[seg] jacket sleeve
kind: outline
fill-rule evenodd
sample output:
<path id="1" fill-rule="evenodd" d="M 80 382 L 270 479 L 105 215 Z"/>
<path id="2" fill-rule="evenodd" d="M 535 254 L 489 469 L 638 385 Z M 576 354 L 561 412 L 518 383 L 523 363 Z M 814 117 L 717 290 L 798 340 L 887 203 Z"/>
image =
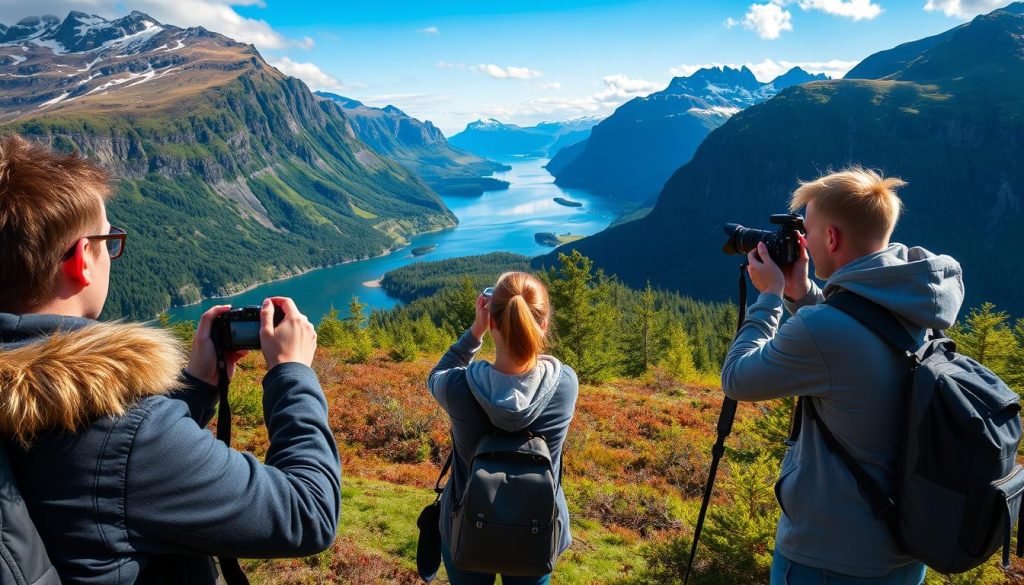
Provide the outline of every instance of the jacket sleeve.
<path id="1" fill-rule="evenodd" d="M 808 306 L 812 306 L 824 302 L 824 295 L 819 286 L 811 280 L 811 286 L 807 293 L 800 299 L 794 300 L 785 299 L 785 307 L 790 314 L 794 314 L 801 308 Z"/>
<path id="2" fill-rule="evenodd" d="M 746 317 L 726 357 L 722 372 L 722 388 L 728 397 L 742 401 L 758 401 L 790 396 L 819 395 L 827 392 L 831 384 L 830 372 L 814 338 L 800 314 L 792 315 L 780 328 L 779 323 L 782 312 L 782 298 L 774 294 L 760 294 L 757 302 L 748 309 Z"/>
<path id="3" fill-rule="evenodd" d="M 263 405 L 270 444 L 263 464 L 250 454 L 232 450 L 196 424 L 179 401 L 165 401 L 139 424 L 128 456 L 125 491 L 125 522 L 131 544 L 141 552 L 159 553 L 178 552 L 246 558 L 297 557 L 316 553 L 330 546 L 336 534 L 340 503 L 340 466 L 337 448 L 327 420 L 327 405 L 314 371 L 302 364 L 286 363 L 273 368 L 263 380 Z"/>
<path id="4" fill-rule="evenodd" d="M 428 377 L 428 388 L 431 394 L 445 411 L 448 411 L 447 391 L 448 381 L 452 374 L 461 369 L 465 369 L 472 361 L 475 355 L 482 346 L 482 342 L 475 337 L 468 329 L 447 351 L 431 371 Z"/>
<path id="5" fill-rule="evenodd" d="M 214 416 L 219 397 L 219 392 L 217 387 L 209 384 L 189 374 L 183 370 L 180 377 L 182 387 L 168 396 L 171 398 L 182 401 L 187 405 L 190 415 L 201 428 L 207 426 Z"/>

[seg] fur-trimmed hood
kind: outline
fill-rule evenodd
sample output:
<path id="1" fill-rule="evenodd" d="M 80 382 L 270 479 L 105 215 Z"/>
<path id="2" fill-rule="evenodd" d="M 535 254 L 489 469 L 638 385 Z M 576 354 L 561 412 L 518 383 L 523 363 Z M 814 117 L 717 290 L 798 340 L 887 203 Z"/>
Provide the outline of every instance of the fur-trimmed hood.
<path id="1" fill-rule="evenodd" d="M 132 323 L 107 323 L 49 315 L 19 315 L 0 314 L 0 437 L 28 446 L 37 434 L 51 430 L 75 431 L 88 422 L 104 416 L 120 416 L 144 396 L 168 393 L 178 388 L 181 369 L 186 361 L 182 343 L 167 331 Z"/>

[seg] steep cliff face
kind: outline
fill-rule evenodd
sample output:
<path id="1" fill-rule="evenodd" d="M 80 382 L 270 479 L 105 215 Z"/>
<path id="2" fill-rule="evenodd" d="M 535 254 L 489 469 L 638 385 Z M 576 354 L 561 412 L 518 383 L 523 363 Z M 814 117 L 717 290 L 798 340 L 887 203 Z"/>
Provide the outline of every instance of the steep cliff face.
<path id="1" fill-rule="evenodd" d="M 164 25 L 139 12 L 114 22 L 74 12 L 62 21 L 49 17 L 25 21 L 0 33 L 0 131 L 21 133 L 64 150 L 78 150 L 102 164 L 117 178 L 118 195 L 110 204 L 110 216 L 131 232 L 129 253 L 116 265 L 108 316 L 149 317 L 171 304 L 195 301 L 200 296 L 229 294 L 258 282 L 328 264 L 376 255 L 405 242 L 412 233 L 452 226 L 457 221 L 433 190 L 404 168 L 374 151 L 356 137 L 341 106 L 315 97 L 304 84 L 271 68 L 254 48 L 200 28 L 185 29 Z"/>
<path id="2" fill-rule="evenodd" d="M 389 105 L 383 108 L 369 107 L 356 100 L 325 92 L 315 92 L 319 98 L 333 102 L 342 108 L 356 136 L 377 153 L 394 160 L 411 171 L 440 193 L 458 195 L 480 195 L 486 190 L 500 190 L 508 187 L 508 183 L 489 176 L 498 171 L 508 170 L 509 166 L 482 158 L 450 145 L 441 132 L 429 121 L 421 121 L 408 115 L 397 107 Z"/>

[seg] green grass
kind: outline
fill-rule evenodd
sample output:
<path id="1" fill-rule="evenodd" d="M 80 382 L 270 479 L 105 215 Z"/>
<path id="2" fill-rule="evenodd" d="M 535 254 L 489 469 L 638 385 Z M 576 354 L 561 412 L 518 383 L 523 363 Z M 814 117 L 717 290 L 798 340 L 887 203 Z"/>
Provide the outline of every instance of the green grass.
<path id="1" fill-rule="evenodd" d="M 409 487 L 381 481 L 347 477 L 343 479 L 341 523 L 337 540 L 353 543 L 359 551 L 382 556 L 385 563 L 397 565 L 406 570 L 415 571 L 415 557 L 418 534 L 416 520 L 421 509 L 431 501 L 434 493 L 430 489 Z M 572 529 L 575 541 L 571 548 L 563 554 L 557 565 L 553 580 L 561 585 L 582 585 L 621 582 L 643 567 L 643 539 L 627 533 L 612 532 L 591 519 L 572 518 Z M 338 562 L 333 549 L 314 557 L 302 560 L 301 564 L 313 573 L 320 571 L 319 579 L 296 579 L 300 582 L 320 582 L 326 576 L 321 572 Z M 244 566 L 253 578 L 254 583 L 277 582 L 280 577 L 273 569 L 273 561 L 246 561 Z M 448 583 L 443 565 L 436 583 Z"/>

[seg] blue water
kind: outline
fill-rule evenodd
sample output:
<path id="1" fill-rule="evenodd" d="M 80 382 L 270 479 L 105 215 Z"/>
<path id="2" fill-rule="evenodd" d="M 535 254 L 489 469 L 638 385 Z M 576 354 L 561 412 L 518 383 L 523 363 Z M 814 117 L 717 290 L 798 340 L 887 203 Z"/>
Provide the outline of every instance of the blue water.
<path id="1" fill-rule="evenodd" d="M 461 222 L 455 228 L 414 237 L 410 246 L 381 257 L 316 270 L 288 279 L 262 285 L 241 294 L 222 299 L 209 299 L 195 305 L 169 309 L 173 318 L 195 320 L 212 305 L 229 303 L 233 305 L 259 304 L 268 296 L 288 296 L 294 299 L 301 310 L 315 323 L 333 306 L 344 311 L 353 295 L 374 308 L 391 308 L 400 302 L 386 295 L 382 289 L 366 286 L 366 282 L 379 279 L 388 271 L 415 262 L 504 251 L 534 256 L 549 252 L 551 248 L 536 243 L 534 236 L 538 231 L 590 235 L 605 228 L 624 211 L 624 205 L 620 202 L 594 196 L 585 191 L 561 188 L 553 184 L 553 178 L 543 167 L 547 159 L 514 159 L 505 161 L 512 169 L 494 176 L 512 183 L 507 191 L 488 192 L 479 197 L 442 197 Z M 412 247 L 437 244 L 435 251 L 416 258 L 409 253 Z M 556 204 L 552 198 L 560 196 L 583 203 L 580 209 Z"/>

